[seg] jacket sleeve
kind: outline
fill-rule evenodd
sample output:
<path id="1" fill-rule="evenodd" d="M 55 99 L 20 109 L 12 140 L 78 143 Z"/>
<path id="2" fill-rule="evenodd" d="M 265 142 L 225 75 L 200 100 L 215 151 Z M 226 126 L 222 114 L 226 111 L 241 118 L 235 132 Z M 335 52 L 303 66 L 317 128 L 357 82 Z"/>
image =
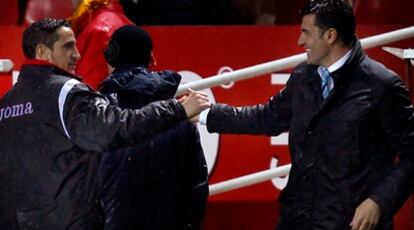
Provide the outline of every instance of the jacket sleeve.
<path id="1" fill-rule="evenodd" d="M 253 106 L 239 107 L 234 107 L 222 104 L 213 105 L 207 116 L 207 128 L 209 132 L 227 133 L 265 135 L 277 135 L 289 129 L 291 117 L 291 110 L 292 84 L 291 77 L 287 83 L 286 87 L 273 97 L 265 104 L 261 104 Z"/>
<path id="2" fill-rule="evenodd" d="M 74 144 L 82 149 L 90 151 L 99 151 L 133 145 L 141 143 L 159 133 L 167 129 L 178 122 L 185 119 L 186 115 L 184 109 L 178 101 L 174 99 L 152 103 L 138 110 L 123 110 L 118 107 L 113 105 L 104 97 L 100 94 L 89 90 L 87 86 L 83 84 L 78 84 L 69 91 L 64 108 L 64 120 L 67 130 L 67 134 Z"/>
<path id="3" fill-rule="evenodd" d="M 413 108 L 409 98 L 409 94 L 401 80 L 397 79 L 384 97 L 379 109 L 379 118 L 382 128 L 393 151 L 397 153 L 397 159 L 394 165 L 372 191 L 370 196 L 381 208 L 386 213 L 395 214 L 407 199 L 413 191 L 414 185 L 414 121 Z"/>

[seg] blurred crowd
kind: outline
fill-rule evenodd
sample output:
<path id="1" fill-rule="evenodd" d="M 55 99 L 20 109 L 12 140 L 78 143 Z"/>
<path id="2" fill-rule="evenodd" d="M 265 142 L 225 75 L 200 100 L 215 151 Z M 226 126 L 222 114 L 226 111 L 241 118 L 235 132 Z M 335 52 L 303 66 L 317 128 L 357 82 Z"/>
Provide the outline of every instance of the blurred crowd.
<path id="1" fill-rule="evenodd" d="M 307 0 L 292 0 L 288 1 L 284 0 L 119 0 L 120 4 L 123 6 L 126 16 L 138 25 L 261 25 L 284 24 L 300 24 L 300 18 L 297 12 Z M 8 1 L 2 1 L 0 9 L 0 24 L 16 25 L 28 24 L 40 18 L 49 17 L 67 18 L 72 15 L 78 4 L 79 0 L 12 0 Z M 414 19 L 411 18 L 407 9 L 413 8 L 414 2 L 407 0 L 402 0 L 399 4 L 395 4 L 390 0 L 348 0 L 354 8 L 355 13 L 358 19 L 359 23 L 392 24 L 402 24 L 413 23 Z M 363 13 L 369 11 L 370 14 Z"/>

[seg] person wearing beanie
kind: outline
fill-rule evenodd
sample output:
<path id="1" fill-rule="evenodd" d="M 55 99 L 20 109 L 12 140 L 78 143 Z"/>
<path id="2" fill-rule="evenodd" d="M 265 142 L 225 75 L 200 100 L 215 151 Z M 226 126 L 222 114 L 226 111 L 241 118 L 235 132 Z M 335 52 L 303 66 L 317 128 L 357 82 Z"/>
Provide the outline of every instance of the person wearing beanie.
<path id="1" fill-rule="evenodd" d="M 151 38 L 147 32 L 143 30 L 136 26 L 131 25 L 129 26 L 124 26 L 115 31 L 112 36 L 109 42 L 108 47 L 105 52 L 105 57 L 108 63 L 113 67 L 118 67 L 122 65 L 140 65 L 144 66 L 148 68 L 150 62 L 153 45 Z"/>
<path id="2" fill-rule="evenodd" d="M 182 122 L 169 130 L 142 144 L 112 152 L 103 153 L 98 173 L 101 190 L 101 198 L 106 218 L 105 229 L 177 230 L 190 229 L 201 229 L 208 196 L 208 176 L 207 167 L 197 128 L 191 122 Z M 181 79 L 178 73 L 171 71 L 152 71 L 148 69 L 151 59 L 152 41 L 148 33 L 136 26 L 128 25 L 120 28 L 114 32 L 105 52 L 105 57 L 107 61 L 114 69 L 108 80 L 104 81 L 100 88 L 101 93 L 107 96 L 113 103 L 123 108 L 140 108 L 156 100 L 172 98 L 175 94 Z"/>

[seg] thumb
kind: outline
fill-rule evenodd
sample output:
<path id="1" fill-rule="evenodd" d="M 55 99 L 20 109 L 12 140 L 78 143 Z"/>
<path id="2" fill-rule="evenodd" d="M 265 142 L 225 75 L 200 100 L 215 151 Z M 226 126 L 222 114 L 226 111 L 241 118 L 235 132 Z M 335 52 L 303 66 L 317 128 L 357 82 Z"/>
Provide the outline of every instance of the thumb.
<path id="1" fill-rule="evenodd" d="M 181 103 L 182 103 L 186 100 L 188 96 L 184 95 L 184 96 L 178 98 L 177 100 Z"/>

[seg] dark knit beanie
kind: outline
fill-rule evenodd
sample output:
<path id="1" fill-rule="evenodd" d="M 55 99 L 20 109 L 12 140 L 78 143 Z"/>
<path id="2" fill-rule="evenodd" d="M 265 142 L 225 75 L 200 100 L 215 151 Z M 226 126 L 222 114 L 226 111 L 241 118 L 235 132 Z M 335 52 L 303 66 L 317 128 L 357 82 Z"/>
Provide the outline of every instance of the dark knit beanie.
<path id="1" fill-rule="evenodd" d="M 127 25 L 118 29 L 113 33 L 107 49 L 106 49 L 104 54 L 107 61 L 111 66 L 116 67 L 122 65 L 128 64 L 135 65 L 143 65 L 147 67 L 150 62 L 150 58 L 153 44 L 151 38 L 147 32 L 134 25 Z"/>

